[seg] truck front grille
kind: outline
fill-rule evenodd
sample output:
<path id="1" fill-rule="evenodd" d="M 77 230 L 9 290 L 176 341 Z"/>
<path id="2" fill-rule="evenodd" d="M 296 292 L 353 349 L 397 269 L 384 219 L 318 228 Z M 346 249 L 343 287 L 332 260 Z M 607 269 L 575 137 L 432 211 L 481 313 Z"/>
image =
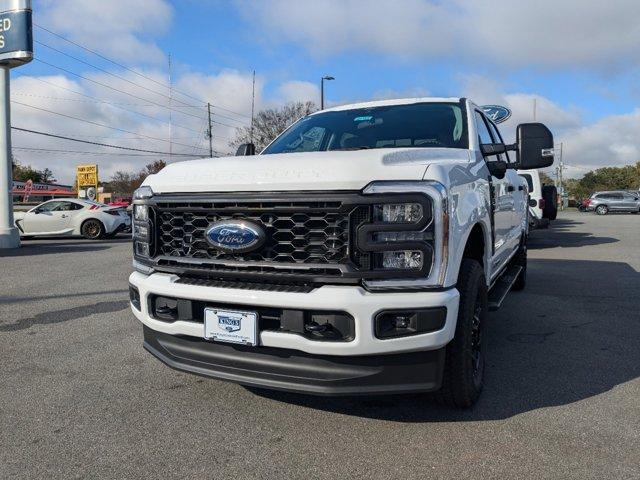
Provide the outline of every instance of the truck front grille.
<path id="1" fill-rule="evenodd" d="M 349 221 L 353 217 L 358 221 L 367 217 L 368 208 L 338 201 L 259 201 L 237 202 L 208 200 L 204 201 L 172 202 L 159 202 L 154 206 L 156 227 L 157 256 L 229 261 L 305 264 L 347 264 L 350 260 L 350 238 L 353 232 Z M 210 224 L 220 220 L 248 220 L 262 227 L 266 235 L 265 243 L 258 250 L 242 253 L 226 253 L 216 249 L 205 240 L 205 232 Z"/>

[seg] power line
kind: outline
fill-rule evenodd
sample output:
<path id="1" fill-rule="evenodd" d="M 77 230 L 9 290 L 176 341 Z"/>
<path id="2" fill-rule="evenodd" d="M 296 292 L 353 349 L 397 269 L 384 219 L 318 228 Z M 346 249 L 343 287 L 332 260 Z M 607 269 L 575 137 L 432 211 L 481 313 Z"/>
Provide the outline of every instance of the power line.
<path id="1" fill-rule="evenodd" d="M 82 79 L 112 90 L 132 97 L 165 109 L 170 109 L 170 107 L 136 95 L 116 88 L 89 78 L 72 71 L 51 63 L 45 61 L 38 58 L 34 58 L 34 60 L 67 73 L 75 76 Z M 173 110 L 185 115 L 197 118 L 201 118 L 200 116 L 178 110 Z"/>
<path id="2" fill-rule="evenodd" d="M 51 96 L 45 95 L 40 95 L 17 91 L 12 91 L 11 95 L 25 96 L 39 98 L 43 98 L 62 101 L 82 102 L 89 103 L 105 103 L 116 106 L 126 105 L 129 106 L 144 106 L 142 107 L 154 106 L 150 104 L 129 103 L 111 102 L 99 99 L 88 99 L 90 100 Z M 72 91 L 72 90 L 54 84 L 50 82 L 44 82 L 57 87 Z M 44 81 L 35 76 L 30 78 L 40 81 Z M 72 92 L 81 95 L 85 95 L 77 92 Z"/>
<path id="3" fill-rule="evenodd" d="M 168 142 L 168 140 L 162 138 L 150 136 L 112 126 L 99 123 L 73 116 L 58 112 L 38 107 L 13 100 L 10 102 L 13 103 L 31 108 L 48 113 L 83 122 L 104 128 L 106 128 L 125 133 L 136 135 L 153 140 Z M 183 146 L 189 148 L 193 145 L 181 144 L 183 143 L 173 142 L 177 145 Z"/>
<path id="4" fill-rule="evenodd" d="M 137 75 L 161 86 L 165 88 L 169 88 L 168 86 L 156 80 L 133 69 L 115 61 L 93 50 L 86 47 L 63 36 L 44 27 L 39 25 L 34 22 L 33 25 L 38 28 L 49 33 L 50 34 L 80 48 L 105 60 Z M 195 100 L 204 104 L 208 103 L 206 101 L 179 90 L 174 90 L 174 91 L 184 96 Z M 249 118 L 248 116 L 239 112 L 217 105 L 218 108 L 243 117 Z"/>
<path id="5" fill-rule="evenodd" d="M 88 95 L 56 84 L 37 77 L 31 77 L 34 79 L 41 82 L 70 92 L 90 99 L 89 101 L 93 101 L 98 103 L 102 103 L 113 106 L 127 112 L 129 112 L 161 123 L 168 124 L 168 122 L 159 118 L 126 108 L 122 107 L 119 103 L 109 101 Z M 199 134 L 199 132 L 191 128 L 174 122 L 173 125 Z M 71 101 L 75 99 L 67 99 Z M 36 96 L 35 94 L 30 96 Z M 83 100 L 77 99 L 79 101 Z"/>
<path id="6" fill-rule="evenodd" d="M 56 134 L 17 127 L 11 127 L 13 130 L 56 138 L 81 143 L 95 145 L 124 150 L 165 155 L 169 155 L 169 152 L 165 152 L 159 151 L 120 146 L 98 142 L 94 142 Z M 203 155 L 195 155 L 183 153 L 175 153 L 171 156 L 185 156 L 192 157 L 197 156 L 199 157 Z"/>
<path id="7" fill-rule="evenodd" d="M 187 106 L 192 106 L 178 99 L 171 99 L 171 97 L 165 94 L 141 85 L 130 80 L 125 77 L 119 75 L 97 66 L 65 52 L 35 39 L 34 42 L 52 50 L 76 61 L 86 65 L 104 73 L 113 77 L 121 80 L 133 85 L 137 87 L 155 94 L 181 103 Z"/>
<path id="8" fill-rule="evenodd" d="M 65 154 L 74 154 L 93 155 L 116 156 L 139 157 L 157 157 L 157 154 L 135 153 L 125 153 L 103 152 L 80 151 L 74 150 L 52 149 L 41 148 L 25 147 L 15 147 L 15 146 L 11 149 L 22 151 L 32 151 L 52 153 Z M 201 157 L 199 156 L 193 155 L 190 157 Z"/>

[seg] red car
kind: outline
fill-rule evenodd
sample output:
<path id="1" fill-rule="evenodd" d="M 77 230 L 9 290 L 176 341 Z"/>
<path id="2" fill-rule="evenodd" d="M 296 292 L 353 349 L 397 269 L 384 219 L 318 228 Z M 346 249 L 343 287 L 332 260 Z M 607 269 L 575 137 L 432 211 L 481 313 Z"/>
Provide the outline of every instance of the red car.
<path id="1" fill-rule="evenodd" d="M 131 206 L 132 198 L 128 197 L 116 197 L 112 202 L 108 203 L 109 206 L 116 207 L 127 207 Z"/>

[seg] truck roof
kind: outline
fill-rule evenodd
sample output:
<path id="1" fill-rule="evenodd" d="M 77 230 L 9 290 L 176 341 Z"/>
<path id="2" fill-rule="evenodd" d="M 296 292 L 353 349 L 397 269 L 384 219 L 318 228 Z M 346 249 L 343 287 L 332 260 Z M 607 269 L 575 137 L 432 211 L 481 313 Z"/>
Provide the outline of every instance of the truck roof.
<path id="1" fill-rule="evenodd" d="M 426 103 L 428 102 L 433 103 L 437 102 L 444 103 L 458 102 L 462 99 L 459 97 L 414 97 L 412 98 L 405 98 L 381 100 L 357 103 L 342 105 L 329 108 L 323 110 L 315 113 L 330 111 L 340 111 L 364 108 L 369 108 L 382 106 L 401 105 L 419 103 Z"/>

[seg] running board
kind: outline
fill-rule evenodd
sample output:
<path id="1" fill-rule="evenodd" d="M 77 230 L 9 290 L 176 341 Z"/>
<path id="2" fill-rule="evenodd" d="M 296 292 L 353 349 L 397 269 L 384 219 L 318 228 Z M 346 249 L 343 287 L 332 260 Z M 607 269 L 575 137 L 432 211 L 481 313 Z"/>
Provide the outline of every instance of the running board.
<path id="1" fill-rule="evenodd" d="M 522 270 L 522 267 L 518 265 L 511 265 L 505 272 L 494 284 L 488 295 L 488 306 L 490 311 L 494 311 L 499 309 L 514 283 L 517 280 L 518 276 Z"/>

